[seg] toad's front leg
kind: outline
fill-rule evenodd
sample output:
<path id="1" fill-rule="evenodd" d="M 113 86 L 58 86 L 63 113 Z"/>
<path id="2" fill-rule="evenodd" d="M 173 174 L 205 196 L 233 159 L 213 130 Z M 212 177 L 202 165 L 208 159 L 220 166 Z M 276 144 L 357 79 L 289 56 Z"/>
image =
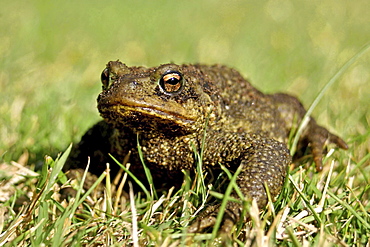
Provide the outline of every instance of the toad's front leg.
<path id="1" fill-rule="evenodd" d="M 283 185 L 286 174 L 286 168 L 291 162 L 291 157 L 286 145 L 275 140 L 264 138 L 258 135 L 252 135 L 247 134 L 237 138 L 245 143 L 244 148 L 240 155 L 231 161 L 227 162 L 230 170 L 236 170 L 241 164 L 243 169 L 238 176 L 236 181 L 241 191 L 246 198 L 256 200 L 259 208 L 263 208 L 267 203 L 268 199 L 265 185 L 267 186 L 272 198 L 276 197 L 280 192 Z M 215 224 L 217 216 L 219 212 L 219 205 L 209 207 L 200 215 L 195 220 L 189 228 L 189 232 L 199 232 L 206 228 L 211 227 Z M 222 233 L 229 233 L 234 225 L 240 220 L 242 209 L 242 203 L 228 202 L 226 210 L 224 213 L 223 220 L 220 231 Z M 209 144 L 216 143 L 220 144 L 224 140 L 218 139 L 208 143 Z M 231 196 L 238 198 L 235 192 Z M 223 158 L 227 161 L 227 156 Z"/>

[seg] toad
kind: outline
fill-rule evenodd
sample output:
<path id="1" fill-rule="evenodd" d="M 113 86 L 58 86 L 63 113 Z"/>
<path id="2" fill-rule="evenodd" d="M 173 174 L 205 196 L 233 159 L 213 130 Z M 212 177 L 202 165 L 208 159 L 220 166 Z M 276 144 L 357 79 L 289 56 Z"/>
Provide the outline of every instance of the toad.
<path id="1" fill-rule="evenodd" d="M 98 175 L 105 170 L 106 163 L 110 163 L 112 172 L 117 172 L 119 168 L 109 154 L 121 162 L 129 152 L 130 170 L 139 178 L 146 181 L 142 163 L 139 157 L 137 141 L 141 145 L 144 163 L 149 167 L 155 183 L 176 184 L 184 178 L 182 170 L 195 171 L 197 157 L 194 152 L 202 153 L 202 165 L 204 170 L 216 172 L 221 170 L 220 163 L 234 173 L 240 165 L 242 169 L 235 180 L 245 197 L 256 200 L 259 207 L 263 208 L 267 203 L 266 185 L 273 199 L 279 194 L 285 179 L 288 165 L 293 161 L 287 146 L 288 138 L 292 131 L 302 120 L 306 112 L 304 108 L 297 98 L 284 93 L 264 94 L 255 88 L 235 70 L 221 65 L 190 65 L 164 64 L 153 68 L 139 67 L 129 67 L 119 61 L 110 61 L 101 74 L 102 90 L 97 99 L 99 112 L 104 120 L 92 127 L 83 137 L 70 156 L 68 163 L 75 167 L 85 167 L 90 156 L 90 171 Z M 342 139 L 317 124 L 311 117 L 300 137 L 299 144 L 310 148 L 318 171 L 322 169 L 322 158 L 326 141 L 346 150 L 347 146 Z M 231 226 L 241 218 L 241 204 L 229 201 L 224 215 L 221 230 L 229 231 Z M 190 227 L 189 232 L 197 232 L 214 225 L 217 214 L 217 207 L 210 207 Z"/>

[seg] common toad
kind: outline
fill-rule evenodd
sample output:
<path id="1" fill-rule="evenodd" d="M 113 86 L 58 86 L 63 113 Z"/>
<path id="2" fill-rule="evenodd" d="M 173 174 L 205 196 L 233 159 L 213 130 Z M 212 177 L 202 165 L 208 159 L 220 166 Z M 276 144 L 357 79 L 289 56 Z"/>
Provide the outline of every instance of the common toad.
<path id="1" fill-rule="evenodd" d="M 242 164 L 243 168 L 236 180 L 243 194 L 249 198 L 254 198 L 260 208 L 267 204 L 265 182 L 273 198 L 280 193 L 288 167 L 292 158 L 287 147 L 288 138 L 292 129 L 301 121 L 306 111 L 298 99 L 286 94 L 264 94 L 256 89 L 235 70 L 221 65 L 187 65 L 165 64 L 153 68 L 139 67 L 129 67 L 118 61 L 110 61 L 101 76 L 103 89 L 97 100 L 99 111 L 104 120 L 98 123 L 87 132 L 75 148 L 69 160 L 76 167 L 85 167 L 88 155 L 91 159 L 90 170 L 97 174 L 105 171 L 105 164 L 109 162 L 114 173 L 119 168 L 108 154 L 120 161 L 130 152 L 131 171 L 140 178 L 145 180 L 142 164 L 138 156 L 137 139 L 143 151 L 145 164 L 150 168 L 155 182 L 175 184 L 183 178 L 182 170 L 195 171 L 195 159 L 194 150 L 201 152 L 202 142 L 205 134 L 203 154 L 203 168 L 215 171 L 220 170 L 220 163 L 233 172 Z M 341 148 L 346 149 L 347 145 L 343 140 L 317 124 L 311 117 L 300 139 L 300 144 L 310 146 L 317 169 L 321 170 L 324 145 L 327 140 Z M 189 227 L 191 232 L 199 231 L 214 224 L 217 210 L 210 208 Z M 223 230 L 227 231 L 240 217 L 240 204 L 229 202 L 224 218 Z"/>

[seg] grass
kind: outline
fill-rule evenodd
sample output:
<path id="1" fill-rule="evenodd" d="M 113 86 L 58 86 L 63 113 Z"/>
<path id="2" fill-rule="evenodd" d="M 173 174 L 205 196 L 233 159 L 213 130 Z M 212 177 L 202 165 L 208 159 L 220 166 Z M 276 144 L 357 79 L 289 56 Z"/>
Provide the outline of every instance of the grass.
<path id="1" fill-rule="evenodd" d="M 235 237 L 225 244 L 264 246 L 369 246 L 369 171 L 370 147 L 369 108 L 370 53 L 366 53 L 357 59 L 343 72 L 339 69 L 370 40 L 369 19 L 367 12 L 370 3 L 364 0 L 354 3 L 342 0 L 308 1 L 231 1 L 227 2 L 207 1 L 170 3 L 166 1 L 134 2 L 113 1 L 109 4 L 97 1 L 61 2 L 48 2 L 35 0 L 29 2 L 9 1 L 1 3 L 0 42 L 0 201 L 0 246 L 38 246 L 42 243 L 48 246 L 146 245 L 163 246 L 208 245 L 220 240 L 210 233 L 196 235 L 191 243 L 185 229 L 211 195 L 222 200 L 223 196 L 209 191 L 201 178 L 186 178 L 180 190 L 170 190 L 164 195 L 155 197 L 150 187 L 143 195 L 123 191 L 124 177 L 116 179 L 107 176 L 106 191 L 96 184 L 87 192 L 76 181 L 71 182 L 78 192 L 74 200 L 67 202 L 59 198 L 60 184 L 68 183 L 58 171 L 63 164 L 63 156 L 57 156 L 72 142 L 77 142 L 83 133 L 99 119 L 95 103 L 96 97 L 100 90 L 99 75 L 107 61 L 119 59 L 130 65 L 145 65 L 152 66 L 170 61 L 181 62 L 222 63 L 236 68 L 249 78 L 255 86 L 265 92 L 285 91 L 298 95 L 306 107 L 315 100 L 320 91 L 337 72 L 342 73 L 324 94 L 312 113 L 319 123 L 339 134 L 347 141 L 350 147 L 348 151 L 330 149 L 324 160 L 324 170 L 318 174 L 309 159 L 302 159 L 298 167 L 290 167 L 288 179 L 279 198 L 260 215 L 251 204 L 251 222 L 238 225 L 239 239 Z"/>
<path id="2" fill-rule="evenodd" d="M 2 226 L 4 230 L 0 236 L 0 243 L 9 246 L 38 246 L 42 244 L 49 246 L 60 246 L 83 245 L 91 246 L 102 245 L 106 246 L 126 244 L 137 246 L 147 245 L 170 246 L 181 244 L 199 246 L 217 243 L 220 239 L 215 232 L 198 234 L 192 239 L 186 232 L 186 227 L 196 214 L 196 205 L 202 203 L 193 181 L 187 178 L 179 191 L 172 190 L 158 198 L 150 194 L 134 195 L 133 190 L 129 191 L 129 202 L 120 196 L 119 190 L 126 179 L 110 183 L 108 178 L 105 186 L 106 190 L 97 188 L 107 174 L 103 174 L 88 191 L 82 187 L 86 172 L 76 187 L 77 193 L 74 199 L 68 202 L 59 200 L 61 187 L 57 182 L 65 181 L 63 176 L 58 176 L 70 149 L 67 149 L 65 153 L 54 162 L 49 156 L 39 177 L 39 182 L 32 184 L 28 190 L 33 192 L 32 200 L 17 213 L 14 202 L 18 195 L 13 196 L 7 206 L 7 218 L 2 217 Z M 238 224 L 239 239 L 235 238 L 234 243 L 242 246 L 246 243 L 252 243 L 258 246 L 272 245 L 277 244 L 299 246 L 307 244 L 314 246 L 345 245 L 349 242 L 359 246 L 366 244 L 369 238 L 368 204 L 364 204 L 368 199 L 369 186 L 362 188 L 354 187 L 353 178 L 349 177 L 350 169 L 336 175 L 333 169 L 339 163 L 329 156 L 332 161 L 330 166 L 320 174 L 313 171 L 313 167 L 307 170 L 301 167 L 293 170 L 277 202 L 269 205 L 260 218 L 257 207 L 254 203 L 250 208 L 251 222 Z M 234 176 L 226 171 L 230 180 L 222 205 L 229 199 L 230 189 L 236 186 Z M 226 239 L 226 244 L 231 244 L 230 239 Z"/>

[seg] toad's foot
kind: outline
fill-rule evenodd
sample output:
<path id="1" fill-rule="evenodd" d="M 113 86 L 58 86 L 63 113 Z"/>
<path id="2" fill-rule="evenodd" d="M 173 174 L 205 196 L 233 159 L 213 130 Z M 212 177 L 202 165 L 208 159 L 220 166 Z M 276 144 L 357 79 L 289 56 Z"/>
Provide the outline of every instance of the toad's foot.
<path id="1" fill-rule="evenodd" d="M 324 150 L 325 144 L 329 143 L 333 143 L 334 144 L 338 147 L 342 149 L 348 149 L 348 147 L 346 143 L 339 137 L 331 133 L 326 129 L 318 125 L 317 125 L 315 121 L 311 120 L 309 128 L 308 140 L 311 145 L 311 148 L 314 161 L 316 165 L 316 170 L 318 171 L 322 171 L 323 167 L 322 161 Z"/>
<path id="2" fill-rule="evenodd" d="M 215 205 L 207 207 L 195 220 L 189 227 L 188 230 L 189 233 L 195 233 L 203 231 L 203 230 L 214 226 L 216 222 L 219 211 L 220 204 Z M 229 235 L 232 231 L 233 228 L 240 218 L 242 209 L 241 204 L 237 203 L 229 202 L 223 216 L 221 227 L 219 231 L 221 234 L 225 234 Z"/>

